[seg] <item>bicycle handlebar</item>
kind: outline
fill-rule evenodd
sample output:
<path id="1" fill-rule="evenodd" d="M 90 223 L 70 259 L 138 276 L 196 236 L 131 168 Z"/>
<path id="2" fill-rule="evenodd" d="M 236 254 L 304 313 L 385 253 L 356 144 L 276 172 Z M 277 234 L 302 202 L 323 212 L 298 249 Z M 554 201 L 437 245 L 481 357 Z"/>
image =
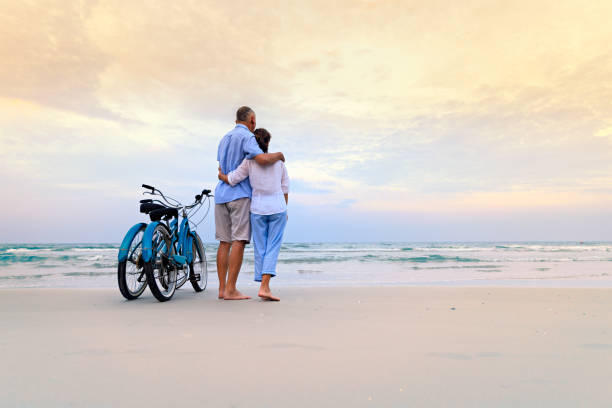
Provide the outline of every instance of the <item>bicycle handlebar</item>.
<path id="1" fill-rule="evenodd" d="M 179 209 L 181 208 L 190 209 L 194 207 L 198 204 L 200 204 L 203 197 L 210 197 L 211 190 L 207 189 L 202 190 L 201 194 L 195 195 L 195 202 L 188 206 L 184 206 L 178 201 L 170 197 L 166 197 L 161 191 L 152 186 L 146 184 L 142 184 L 143 188 L 151 190 L 151 192 L 144 194 L 159 195 L 165 201 L 165 205 L 175 208 Z M 168 202 L 170 200 L 174 201 L 174 203 Z"/>
<path id="2" fill-rule="evenodd" d="M 210 209 L 210 198 L 214 197 L 209 189 L 203 189 L 201 193 L 195 196 L 195 201 L 190 205 L 185 206 L 175 199 L 166 195 L 161 191 L 152 186 L 146 184 L 142 184 L 143 188 L 150 190 L 150 192 L 144 192 L 143 194 L 160 197 L 163 202 L 158 199 L 147 199 L 141 200 L 141 203 L 157 203 L 168 208 L 173 208 L 177 210 L 181 210 L 184 217 L 188 219 L 196 214 L 200 209 L 204 203 L 202 199 L 207 198 L 208 207 L 203 217 L 197 222 L 192 224 L 195 229 L 206 217 Z M 192 223 L 191 219 L 189 222 Z"/>
<path id="3" fill-rule="evenodd" d="M 205 189 L 203 190 L 202 190 L 201 194 L 196 195 L 195 198 L 196 203 L 200 201 L 203 197 L 204 196 L 208 197 L 211 192 L 211 190 Z"/>

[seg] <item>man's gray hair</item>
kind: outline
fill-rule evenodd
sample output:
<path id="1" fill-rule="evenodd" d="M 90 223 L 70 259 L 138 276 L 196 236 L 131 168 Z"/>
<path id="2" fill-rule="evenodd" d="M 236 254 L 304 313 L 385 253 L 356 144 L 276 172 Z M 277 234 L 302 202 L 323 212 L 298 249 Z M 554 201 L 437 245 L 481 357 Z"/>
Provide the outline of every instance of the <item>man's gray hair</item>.
<path id="1" fill-rule="evenodd" d="M 254 112 L 250 107 L 246 106 L 242 106 L 237 110 L 236 115 L 236 121 L 242 122 L 246 122 L 248 119 L 251 113 L 255 113 Z"/>

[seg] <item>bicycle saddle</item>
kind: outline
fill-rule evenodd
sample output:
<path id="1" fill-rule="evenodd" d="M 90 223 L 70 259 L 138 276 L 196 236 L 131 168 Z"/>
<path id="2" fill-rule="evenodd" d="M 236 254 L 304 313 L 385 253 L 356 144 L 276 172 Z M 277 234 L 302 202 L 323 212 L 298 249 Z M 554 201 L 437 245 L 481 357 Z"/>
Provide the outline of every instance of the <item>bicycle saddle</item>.
<path id="1" fill-rule="evenodd" d="M 159 204 L 148 202 L 144 203 L 141 203 L 140 208 L 140 212 L 142 213 L 149 214 L 151 211 L 166 208 L 165 206 Z"/>
<path id="2" fill-rule="evenodd" d="M 151 211 L 149 214 L 151 221 L 157 221 L 161 220 L 162 217 L 174 217 L 178 218 L 178 210 L 175 208 L 159 208 L 161 209 L 156 209 Z"/>

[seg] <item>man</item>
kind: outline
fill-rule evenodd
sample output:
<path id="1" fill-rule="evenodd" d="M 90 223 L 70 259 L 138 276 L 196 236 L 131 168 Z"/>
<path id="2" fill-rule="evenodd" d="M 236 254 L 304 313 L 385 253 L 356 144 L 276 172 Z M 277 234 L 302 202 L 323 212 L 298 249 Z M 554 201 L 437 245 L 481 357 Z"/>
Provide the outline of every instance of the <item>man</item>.
<path id="1" fill-rule="evenodd" d="M 217 256 L 217 268 L 219 280 L 219 299 L 232 300 L 250 299 L 236 289 L 236 284 L 242 263 L 245 244 L 249 243 L 251 234 L 250 217 L 250 208 L 251 188 L 248 178 L 233 187 L 220 181 L 215 190 L 215 215 L 216 239 L 220 241 Z M 224 136 L 219 144 L 217 159 L 222 172 L 226 174 L 236 169 L 245 158 L 252 159 L 263 165 L 272 164 L 279 160 L 284 160 L 284 156 L 281 152 L 273 153 L 263 153 L 252 132 L 256 129 L 256 117 L 254 111 L 247 106 L 243 106 L 236 112 L 236 127 Z"/>

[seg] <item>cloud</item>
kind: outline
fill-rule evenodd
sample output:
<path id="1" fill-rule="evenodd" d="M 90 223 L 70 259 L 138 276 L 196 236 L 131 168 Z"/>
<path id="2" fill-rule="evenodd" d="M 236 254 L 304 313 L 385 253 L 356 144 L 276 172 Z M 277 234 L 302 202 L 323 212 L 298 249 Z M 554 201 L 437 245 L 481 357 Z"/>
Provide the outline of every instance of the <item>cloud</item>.
<path id="1" fill-rule="evenodd" d="M 612 126 L 604 128 L 603 128 L 596 131 L 595 133 L 595 137 L 602 138 L 612 138 Z"/>
<path id="2" fill-rule="evenodd" d="M 17 203 L 4 204 L 26 212 L 35 208 L 30 202 L 43 190 L 48 200 L 62 204 L 66 195 L 76 200 L 80 190 L 85 204 L 95 206 L 100 196 L 130 206 L 141 182 L 157 184 L 187 199 L 193 191 L 216 184 L 216 149 L 219 139 L 232 127 L 235 108 L 246 103 L 256 110 L 259 123 L 273 134 L 271 149 L 284 151 L 294 186 L 291 203 L 328 211 L 330 220 L 342 211 L 403 213 L 496 210 L 521 211 L 531 208 L 600 208 L 598 203 L 610 203 L 612 88 L 605 85 L 612 74 L 612 55 L 609 51 L 611 3 L 597 2 L 585 7 L 578 0 L 553 5 L 523 1 L 504 4 L 476 1 L 458 3 L 393 1 L 287 2 L 232 3 L 181 1 L 170 4 L 150 2 L 52 0 L 3 4 L 0 16 L 0 175 L 11 180 L 8 194 L 20 197 Z M 69 213 L 57 203 L 58 214 Z M 235 12 L 248 6 L 249 13 Z"/>
<path id="3" fill-rule="evenodd" d="M 322 194 L 320 195 L 328 194 L 332 192 L 329 188 L 325 188 L 325 185 L 321 185 L 300 179 L 292 177 L 290 179 L 290 184 L 291 192 L 305 193 L 310 194 Z"/>
<path id="4" fill-rule="evenodd" d="M 84 29 L 85 22 L 90 17 L 92 1 L 55 2 L 51 1 L 44 4 L 33 2 L 22 2 L 7 4 L 0 27 L 0 53 L 3 57 L 3 62 L 0 66 L 0 96 L 27 100 L 52 107 L 78 112 L 93 116 L 121 120 L 121 116 L 116 116 L 101 106 L 94 94 L 98 85 L 99 76 L 109 62 L 107 56 L 92 44 Z"/>

